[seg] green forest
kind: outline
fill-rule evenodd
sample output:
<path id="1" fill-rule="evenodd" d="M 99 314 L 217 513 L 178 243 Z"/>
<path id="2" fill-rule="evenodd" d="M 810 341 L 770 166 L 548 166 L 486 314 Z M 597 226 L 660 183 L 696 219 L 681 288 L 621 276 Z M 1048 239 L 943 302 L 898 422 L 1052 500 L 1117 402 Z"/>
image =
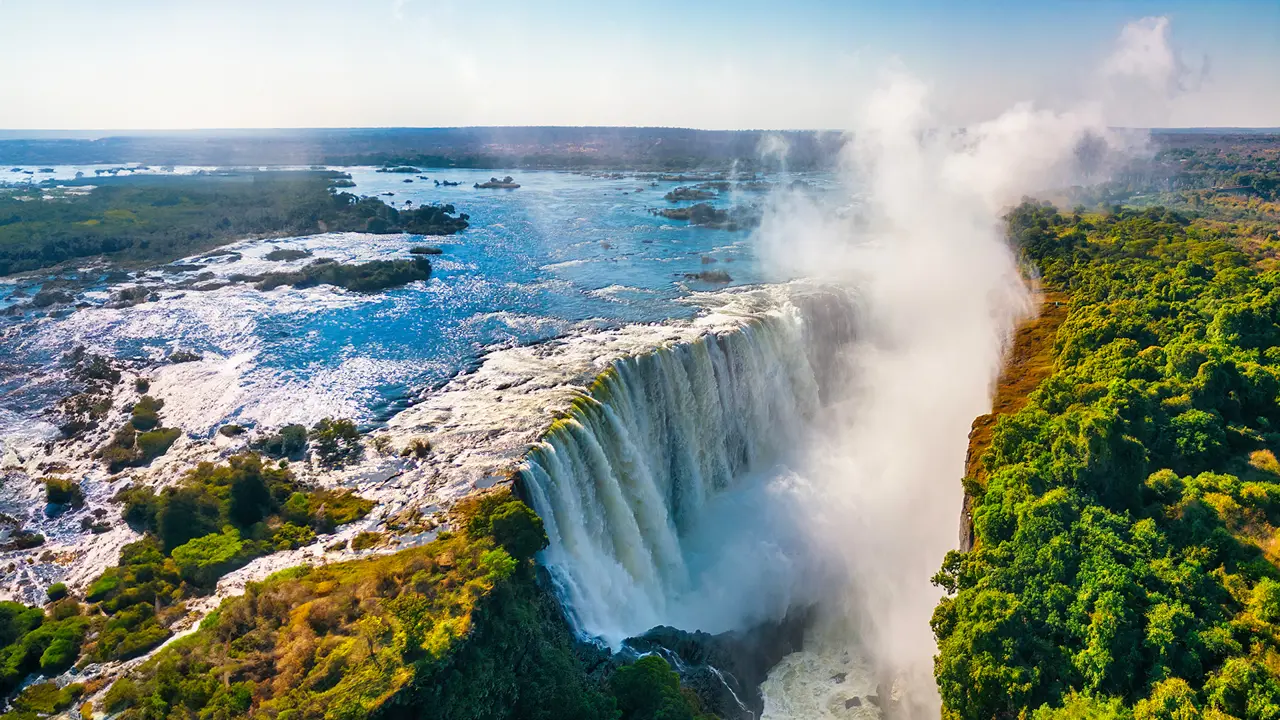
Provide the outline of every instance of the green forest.
<path id="1" fill-rule="evenodd" d="M 533 555 L 548 542 L 540 519 L 505 488 L 463 500 L 453 509 L 453 531 L 442 531 L 433 542 L 394 554 L 350 562 L 285 570 L 227 600 L 193 634 L 169 645 L 107 690 L 99 708 L 126 720 L 273 718 L 281 720 L 442 719 L 587 720 L 702 720 L 698 703 L 665 660 L 653 655 L 615 668 L 599 656 L 589 665 L 582 654 L 599 651 L 577 645 L 555 598 L 538 582 Z"/>
<path id="2" fill-rule="evenodd" d="M 982 476 L 965 479 L 973 510 L 974 548 L 949 554 L 934 581 L 947 592 L 931 620 L 939 645 L 934 667 L 946 718 L 957 720 L 1092 718 L 1258 720 L 1280 719 L 1280 465 L 1275 454 L 1280 448 L 1280 275 L 1273 262 L 1275 221 L 1240 225 L 1160 208 L 1066 213 L 1028 202 L 1008 215 L 1010 236 L 1041 273 L 1045 288 L 1067 298 L 1067 314 L 1052 341 L 1052 369 L 1017 412 L 1000 416 L 980 460 Z"/>
<path id="3" fill-rule="evenodd" d="M 49 267 L 71 259 L 102 255 L 122 264 L 164 263 L 249 236 L 292 235 L 331 231 L 441 235 L 457 233 L 468 226 L 468 216 L 457 213 L 452 205 L 396 209 L 376 198 L 358 197 L 348 192 L 332 192 L 330 187 L 347 176 L 333 171 L 278 171 L 204 174 L 191 176 L 149 175 L 87 180 L 55 186 L 15 187 L 0 189 L 0 275 Z"/>
<path id="4" fill-rule="evenodd" d="M 318 535 L 365 516 L 374 504 L 349 492 L 313 488 L 298 483 L 286 467 L 265 463 L 256 454 L 244 453 L 219 464 L 201 463 L 176 484 L 158 493 L 143 485 L 126 485 L 114 499 L 124 506 L 124 520 L 144 537 L 122 548 L 118 565 L 107 568 L 77 599 L 60 583 L 49 587 L 49 603 L 44 609 L 11 602 L 0 602 L 0 695 L 11 695 L 30 674 L 51 678 L 76 665 L 124 660 L 144 654 L 173 635 L 172 626 L 185 616 L 187 601 L 211 593 L 220 577 L 261 556 L 311 543 Z M 19 720 L 64 709 L 89 687 L 74 684 L 61 689 L 48 681 L 25 687 L 1 719 Z M 79 486 L 68 480 L 50 477 L 46 482 L 49 501 L 84 502 Z"/>

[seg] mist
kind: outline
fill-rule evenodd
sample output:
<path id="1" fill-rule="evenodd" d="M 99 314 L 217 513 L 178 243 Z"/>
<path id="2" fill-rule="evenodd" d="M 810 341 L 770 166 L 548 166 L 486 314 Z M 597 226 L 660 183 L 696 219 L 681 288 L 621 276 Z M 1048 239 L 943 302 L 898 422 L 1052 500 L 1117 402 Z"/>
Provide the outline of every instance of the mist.
<path id="1" fill-rule="evenodd" d="M 940 707 L 931 671 L 936 645 L 928 622 L 941 593 L 929 582 L 947 551 L 957 547 L 967 436 L 974 418 L 986 413 L 1014 328 L 1035 313 L 1035 277 L 1006 242 L 1002 215 L 1026 195 L 1104 178 L 1109 168 L 1146 149 L 1144 136 L 1109 130 L 1109 100 L 1136 86 L 1154 97 L 1178 90 L 1183 67 L 1168 44 L 1168 19 L 1148 17 L 1124 27 L 1113 55 L 1102 62 L 1094 98 L 1062 111 L 1018 104 L 987 121 L 959 130 L 938 129 L 946 110 L 935 106 L 926 84 L 900 70 L 888 73 L 853 121 L 841 161 L 843 188 L 839 211 L 797 192 L 775 195 L 756 238 L 763 262 L 781 277 L 809 276 L 853 289 L 859 297 L 858 340 L 847 358 L 853 379 L 830 414 L 810 436 L 795 467 L 814 487 L 805 522 L 813 541 L 841 571 L 837 587 L 827 589 L 805 653 L 854 653 L 866 658 L 878 681 L 902 696 L 901 716 L 937 718 Z M 786 700 L 774 703 L 772 716 L 798 716 L 823 710 Z M 811 690 L 790 688 L 788 694 L 803 695 Z"/>

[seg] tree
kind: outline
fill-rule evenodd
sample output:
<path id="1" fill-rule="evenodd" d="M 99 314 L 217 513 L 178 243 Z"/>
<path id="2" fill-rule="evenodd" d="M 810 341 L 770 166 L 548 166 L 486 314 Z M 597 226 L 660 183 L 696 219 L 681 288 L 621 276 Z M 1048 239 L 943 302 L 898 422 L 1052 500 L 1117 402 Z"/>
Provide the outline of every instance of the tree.
<path id="1" fill-rule="evenodd" d="M 162 499 L 162 505 L 157 518 L 158 533 L 166 553 L 191 540 L 220 530 L 219 511 L 218 504 L 199 489 L 190 487 L 182 487 L 170 492 L 166 492 Z"/>
<path id="2" fill-rule="evenodd" d="M 260 463 L 254 462 L 240 467 L 231 483 L 230 492 L 229 519 L 239 527 L 247 527 L 264 519 L 270 512 L 273 506 L 273 499 L 267 486 L 262 477 Z"/>
<path id="3" fill-rule="evenodd" d="M 526 559 L 531 558 L 549 543 L 541 518 L 522 502 L 514 501 L 500 506 L 490 517 L 491 531 L 496 542 L 502 546 L 516 559 Z"/>
<path id="4" fill-rule="evenodd" d="M 693 720 L 696 711 L 680 690 L 679 677 L 664 659 L 656 655 L 648 655 L 629 665 L 619 668 L 610 680 L 610 689 L 616 699 L 621 713 L 621 720 Z"/>

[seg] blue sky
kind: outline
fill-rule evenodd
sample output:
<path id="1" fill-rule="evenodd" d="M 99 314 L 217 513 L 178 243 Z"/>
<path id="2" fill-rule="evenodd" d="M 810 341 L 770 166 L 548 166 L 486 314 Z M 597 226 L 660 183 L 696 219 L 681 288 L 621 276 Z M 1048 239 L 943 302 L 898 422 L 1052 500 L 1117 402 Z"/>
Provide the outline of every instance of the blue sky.
<path id="1" fill-rule="evenodd" d="M 115 128 L 422 126 L 530 124 L 690 126 L 712 128 L 842 128 L 888 71 L 908 72 L 931 86 L 940 122 L 961 124 L 988 118 L 1019 101 L 1063 108 L 1095 96 L 1099 69 L 1126 23 L 1150 16 L 1168 16 L 1171 43 L 1185 68 L 1184 90 L 1156 109 L 1121 113 L 1113 123 L 1176 126 L 1280 126 L 1280 3 L 1275 0 L 1221 0 L 1214 2 L 993 1 L 837 2 L 822 0 L 703 2 L 444 0 L 299 1 L 0 0 L 0 47 L 6 52 L 8 71 L 0 74 L 0 128 Z"/>

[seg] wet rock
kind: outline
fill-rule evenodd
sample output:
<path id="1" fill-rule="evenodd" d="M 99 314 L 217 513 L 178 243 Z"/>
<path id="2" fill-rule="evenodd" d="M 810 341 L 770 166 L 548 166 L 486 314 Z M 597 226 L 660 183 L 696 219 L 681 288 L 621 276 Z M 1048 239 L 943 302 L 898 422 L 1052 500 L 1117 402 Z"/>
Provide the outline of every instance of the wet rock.
<path id="1" fill-rule="evenodd" d="M 55 290 L 42 290 L 33 297 L 30 304 L 34 307 L 39 308 L 45 308 L 57 304 L 69 304 L 74 302 L 74 297 L 65 291 Z"/>
<path id="2" fill-rule="evenodd" d="M 702 632 L 689 632 L 666 626 L 656 627 L 641 636 L 625 640 L 620 656 L 658 653 L 668 660 L 681 676 L 682 682 L 697 694 L 705 710 L 725 720 L 755 720 L 763 710 L 763 698 L 759 688 L 771 669 L 785 656 L 801 649 L 804 632 L 812 617 L 810 610 L 793 611 L 780 621 L 762 624 L 748 630 L 713 635 Z"/>
<path id="3" fill-rule="evenodd" d="M 861 699 L 857 697 L 853 697 L 846 700 L 844 705 L 846 709 L 861 707 L 862 703 Z"/>
<path id="4" fill-rule="evenodd" d="M 717 271 L 704 271 L 697 273 L 685 273 L 683 278 L 691 280 L 698 280 L 710 283 L 727 283 L 732 282 L 732 277 L 725 271 L 715 270 Z"/>
<path id="5" fill-rule="evenodd" d="M 195 352 L 184 350 L 179 350 L 170 354 L 167 358 L 168 362 L 175 364 L 200 361 L 203 355 Z"/>

